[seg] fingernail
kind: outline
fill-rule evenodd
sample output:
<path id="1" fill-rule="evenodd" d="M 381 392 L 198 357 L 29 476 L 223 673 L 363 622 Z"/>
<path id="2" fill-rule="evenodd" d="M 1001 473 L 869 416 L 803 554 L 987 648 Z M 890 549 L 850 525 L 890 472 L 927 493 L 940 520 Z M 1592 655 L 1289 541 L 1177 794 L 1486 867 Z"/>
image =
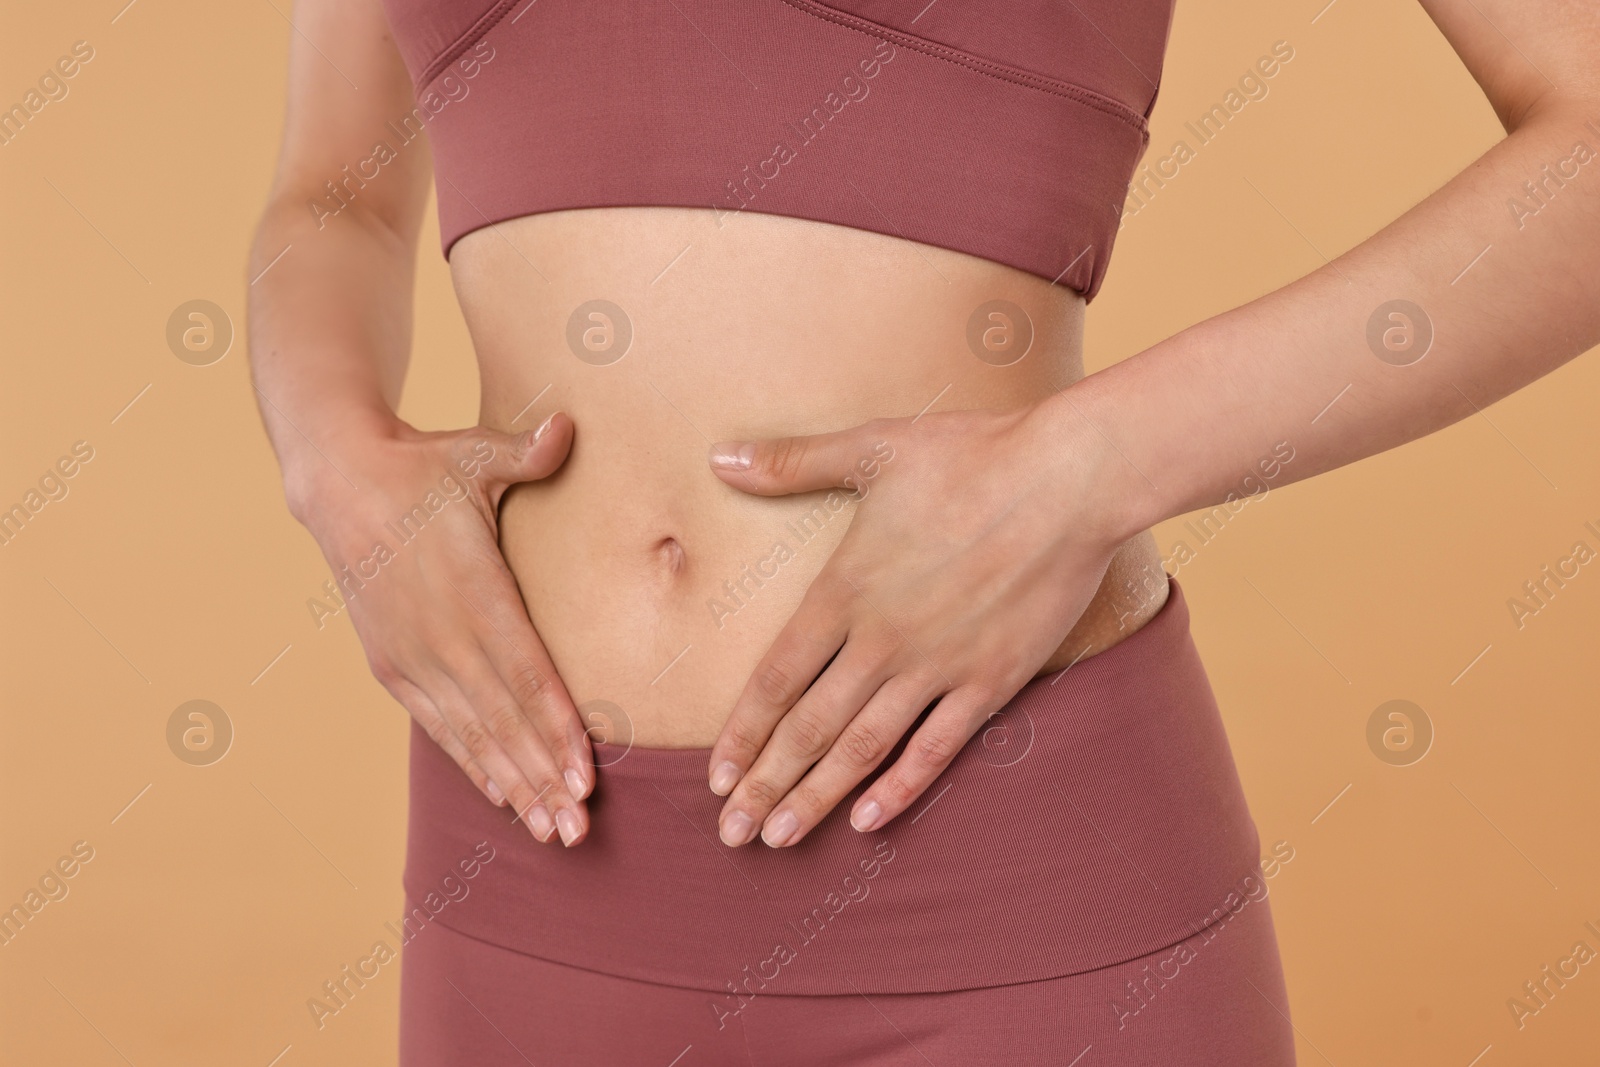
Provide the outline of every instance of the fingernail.
<path id="1" fill-rule="evenodd" d="M 532 442 L 536 444 L 544 435 L 548 430 L 554 418 L 554 413 L 551 413 L 533 432 Z"/>
<path id="2" fill-rule="evenodd" d="M 492 779 L 486 781 L 486 786 L 487 792 L 491 800 L 498 806 L 504 806 L 506 801 L 503 793 Z"/>
<path id="3" fill-rule="evenodd" d="M 794 836 L 798 828 L 798 819 L 791 811 L 783 811 L 769 821 L 762 834 L 764 842 L 773 847 L 781 847 L 787 844 Z"/>
<path id="4" fill-rule="evenodd" d="M 721 797 L 728 795 L 740 779 L 741 773 L 738 767 L 730 761 L 723 761 L 715 769 L 710 780 L 710 787 L 713 792 Z"/>
<path id="5" fill-rule="evenodd" d="M 745 470 L 751 467 L 755 453 L 755 443 L 723 442 L 712 447 L 709 461 L 715 466 L 727 469 Z"/>
<path id="6" fill-rule="evenodd" d="M 556 815 L 556 821 L 564 845 L 571 846 L 581 834 L 581 827 L 575 815 L 569 810 L 563 809 Z"/>
<path id="7" fill-rule="evenodd" d="M 858 832 L 869 832 L 877 828 L 882 820 L 882 811 L 878 803 L 872 800 L 867 800 L 855 809 L 851 817 L 851 824 Z"/>
<path id="8" fill-rule="evenodd" d="M 739 810 L 734 810 L 723 817 L 719 830 L 719 834 L 724 843 L 731 847 L 741 846 L 750 840 L 754 831 L 754 824 L 749 815 Z"/>
<path id="9" fill-rule="evenodd" d="M 570 793 L 575 800 L 580 800 L 584 798 L 586 788 L 584 778 L 574 769 L 569 768 L 564 773 L 564 778 Z"/>
<path id="10" fill-rule="evenodd" d="M 526 819 L 536 839 L 543 843 L 548 842 L 556 828 L 547 809 L 541 804 L 536 804 L 527 814 Z"/>

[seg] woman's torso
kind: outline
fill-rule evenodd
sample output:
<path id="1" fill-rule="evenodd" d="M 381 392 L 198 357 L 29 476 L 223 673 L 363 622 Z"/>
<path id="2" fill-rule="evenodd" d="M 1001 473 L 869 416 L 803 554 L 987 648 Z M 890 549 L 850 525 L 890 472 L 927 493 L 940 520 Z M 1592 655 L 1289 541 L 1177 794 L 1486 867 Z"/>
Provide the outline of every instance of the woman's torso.
<path id="1" fill-rule="evenodd" d="M 610 740 L 625 738 L 645 747 L 709 747 L 751 673 L 850 524 L 854 504 L 831 513 L 821 492 L 773 499 L 741 494 L 711 474 L 706 453 L 715 441 L 840 431 L 875 418 L 944 410 L 1023 407 L 1081 377 L 1084 300 L 1079 294 L 1013 267 L 877 233 L 776 215 L 664 207 L 561 211 L 517 218 L 468 233 L 451 249 L 452 274 L 480 362 L 483 424 L 502 430 L 529 429 L 559 409 L 578 427 L 570 456 L 556 476 L 512 489 L 502 505 L 501 543 L 536 626 L 573 698 Z M 1165 602 L 1165 578 L 1153 538 L 1147 531 L 1121 547 L 1092 606 L 1039 673 L 1067 666 L 1130 635 Z M 876 477 L 894 477 L 892 459 Z"/>

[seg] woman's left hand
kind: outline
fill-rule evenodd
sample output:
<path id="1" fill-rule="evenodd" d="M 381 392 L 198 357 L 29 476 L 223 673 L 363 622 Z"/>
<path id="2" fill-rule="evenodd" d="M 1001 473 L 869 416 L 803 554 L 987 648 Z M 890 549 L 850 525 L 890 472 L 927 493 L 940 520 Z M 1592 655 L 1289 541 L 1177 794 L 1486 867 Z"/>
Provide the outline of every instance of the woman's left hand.
<path id="1" fill-rule="evenodd" d="M 1067 400 L 1059 397 L 1024 410 L 952 412 L 879 420 L 833 434 L 716 445 L 711 465 L 729 486 L 770 497 L 833 488 L 848 490 L 858 502 L 849 530 L 749 679 L 711 753 L 710 788 L 729 797 L 720 817 L 720 837 L 730 846 L 744 845 L 758 832 L 770 846 L 794 845 L 876 768 L 930 703 L 938 702 L 892 766 L 859 798 L 850 817 L 856 830 L 872 831 L 908 809 L 976 731 L 1039 671 L 1089 605 L 1122 538 L 1103 488 L 1110 464 L 1093 434 L 1065 432 L 1055 417 Z"/>

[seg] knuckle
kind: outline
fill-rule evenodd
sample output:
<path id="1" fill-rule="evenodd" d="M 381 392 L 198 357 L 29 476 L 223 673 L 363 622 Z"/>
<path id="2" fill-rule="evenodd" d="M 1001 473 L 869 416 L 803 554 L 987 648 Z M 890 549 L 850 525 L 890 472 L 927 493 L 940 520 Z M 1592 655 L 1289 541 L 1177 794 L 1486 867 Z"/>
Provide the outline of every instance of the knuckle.
<path id="1" fill-rule="evenodd" d="M 893 664 L 906 648 L 906 641 L 891 625 L 863 626 L 851 632 L 851 642 L 873 662 L 881 664 Z M 846 584 L 843 591 L 853 600 L 857 595 L 855 589 Z M 851 576 L 857 585 L 861 584 L 857 576 Z"/>
<path id="2" fill-rule="evenodd" d="M 499 450 L 496 447 L 496 435 L 479 427 L 464 430 L 455 440 L 445 439 L 446 460 L 453 461 L 474 462 L 479 465 L 491 461 Z"/>
<path id="3" fill-rule="evenodd" d="M 916 798 L 920 790 L 907 781 L 903 773 L 897 771 L 881 776 L 874 788 L 884 800 L 883 809 L 898 813 L 908 808 Z"/>
<path id="4" fill-rule="evenodd" d="M 520 463 L 527 455 L 530 450 L 527 443 L 527 435 L 521 432 L 507 435 L 484 435 L 473 445 L 480 455 L 487 454 L 483 462 L 488 463 L 501 457 L 513 464 Z"/>
<path id="5" fill-rule="evenodd" d="M 490 714 L 488 721 L 489 730 L 503 745 L 519 741 L 524 735 L 528 727 L 528 723 L 519 710 L 513 707 L 507 707 Z"/>
<path id="6" fill-rule="evenodd" d="M 535 786 L 538 799 L 546 805 L 552 815 L 563 809 L 575 809 L 566 785 L 553 776 L 541 775 L 537 777 Z"/>
<path id="7" fill-rule="evenodd" d="M 782 478 L 797 474 L 803 466 L 808 447 L 806 439 L 790 437 L 773 441 L 765 452 L 766 473 Z"/>
<path id="8" fill-rule="evenodd" d="M 542 701 L 548 686 L 548 679 L 533 663 L 520 658 L 510 671 L 508 682 L 511 693 L 521 707 L 530 707 Z"/>
<path id="9" fill-rule="evenodd" d="M 831 739 L 827 727 L 814 713 L 806 711 L 795 711 L 786 716 L 784 725 L 787 747 L 797 755 L 812 760 L 826 751 Z"/>
<path id="10" fill-rule="evenodd" d="M 831 806 L 822 795 L 812 786 L 802 781 L 790 791 L 787 806 L 794 810 L 802 825 L 808 825 L 823 815 Z"/>
<path id="11" fill-rule="evenodd" d="M 539 794 L 519 775 L 508 788 L 502 783 L 498 783 L 511 806 L 520 815 L 528 812 L 539 799 Z"/>
<path id="12" fill-rule="evenodd" d="M 562 810 L 572 807 L 567 794 L 565 787 L 551 780 L 539 780 L 534 787 L 534 796 L 537 801 L 544 804 L 548 811 L 553 815 Z"/>
<path id="13" fill-rule="evenodd" d="M 558 804 L 566 798 L 566 790 L 564 784 L 558 781 L 548 770 L 541 767 L 525 767 L 519 767 L 520 774 L 528 784 L 530 801 L 542 802 L 553 814 L 558 808 Z"/>
<path id="14" fill-rule="evenodd" d="M 743 720 L 730 721 L 726 728 L 728 741 L 733 753 L 752 757 L 761 749 L 764 739 Z"/>
<path id="15" fill-rule="evenodd" d="M 784 661 L 773 661 L 765 664 L 758 671 L 756 677 L 756 690 L 762 698 L 773 705 L 786 706 L 798 696 L 798 673 Z"/>
<path id="16" fill-rule="evenodd" d="M 919 734 L 913 747 L 917 760 L 926 767 L 941 768 L 952 760 L 962 746 L 962 740 L 945 730 L 930 730 Z"/>
<path id="17" fill-rule="evenodd" d="M 469 754 L 475 759 L 480 759 L 498 747 L 493 737 L 484 724 L 474 718 L 463 723 L 457 730 L 459 738 Z"/>
<path id="18" fill-rule="evenodd" d="M 745 801 L 761 809 L 769 809 L 776 806 L 787 791 L 761 777 L 748 777 L 740 783 L 739 788 L 743 793 Z"/>
<path id="19" fill-rule="evenodd" d="M 455 734 L 441 716 L 432 716 L 425 721 L 419 720 L 429 738 L 437 745 L 442 748 L 449 749 L 456 740 Z"/>
<path id="20" fill-rule="evenodd" d="M 385 656 L 369 653 L 367 657 L 367 661 L 370 673 L 386 689 L 392 691 L 395 686 L 402 681 L 402 676 L 391 660 Z"/>
<path id="21" fill-rule="evenodd" d="M 877 764 L 887 750 L 888 741 L 877 727 L 860 722 L 859 717 L 848 726 L 838 742 L 841 753 L 853 766 L 868 768 Z"/>

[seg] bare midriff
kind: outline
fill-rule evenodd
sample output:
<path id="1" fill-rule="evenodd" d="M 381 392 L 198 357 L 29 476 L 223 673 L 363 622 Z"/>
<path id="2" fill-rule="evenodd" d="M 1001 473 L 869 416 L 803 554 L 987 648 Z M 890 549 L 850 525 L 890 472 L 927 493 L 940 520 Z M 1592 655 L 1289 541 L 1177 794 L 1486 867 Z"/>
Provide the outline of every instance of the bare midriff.
<path id="1" fill-rule="evenodd" d="M 753 670 L 847 530 L 857 505 L 847 493 L 760 497 L 741 493 L 713 475 L 706 458 L 713 442 L 841 431 L 876 418 L 949 410 L 1024 407 L 1082 377 L 1084 303 L 1079 294 L 1009 266 L 876 233 L 779 216 L 654 207 L 590 209 L 526 216 L 469 233 L 452 248 L 451 271 L 480 364 L 483 424 L 506 431 L 528 430 L 559 409 L 577 426 L 570 456 L 556 476 L 510 490 L 501 506 L 501 544 L 532 618 L 566 686 L 588 721 L 644 747 L 709 748 Z M 1039 673 L 1062 669 L 1126 639 L 1159 610 L 1167 592 L 1159 554 L 1148 530 L 1121 545 L 1092 605 Z M 1018 322 L 984 316 L 977 344 L 969 343 L 969 319 L 993 300 L 1020 307 L 1031 324 L 1032 342 L 1015 362 Z"/>

